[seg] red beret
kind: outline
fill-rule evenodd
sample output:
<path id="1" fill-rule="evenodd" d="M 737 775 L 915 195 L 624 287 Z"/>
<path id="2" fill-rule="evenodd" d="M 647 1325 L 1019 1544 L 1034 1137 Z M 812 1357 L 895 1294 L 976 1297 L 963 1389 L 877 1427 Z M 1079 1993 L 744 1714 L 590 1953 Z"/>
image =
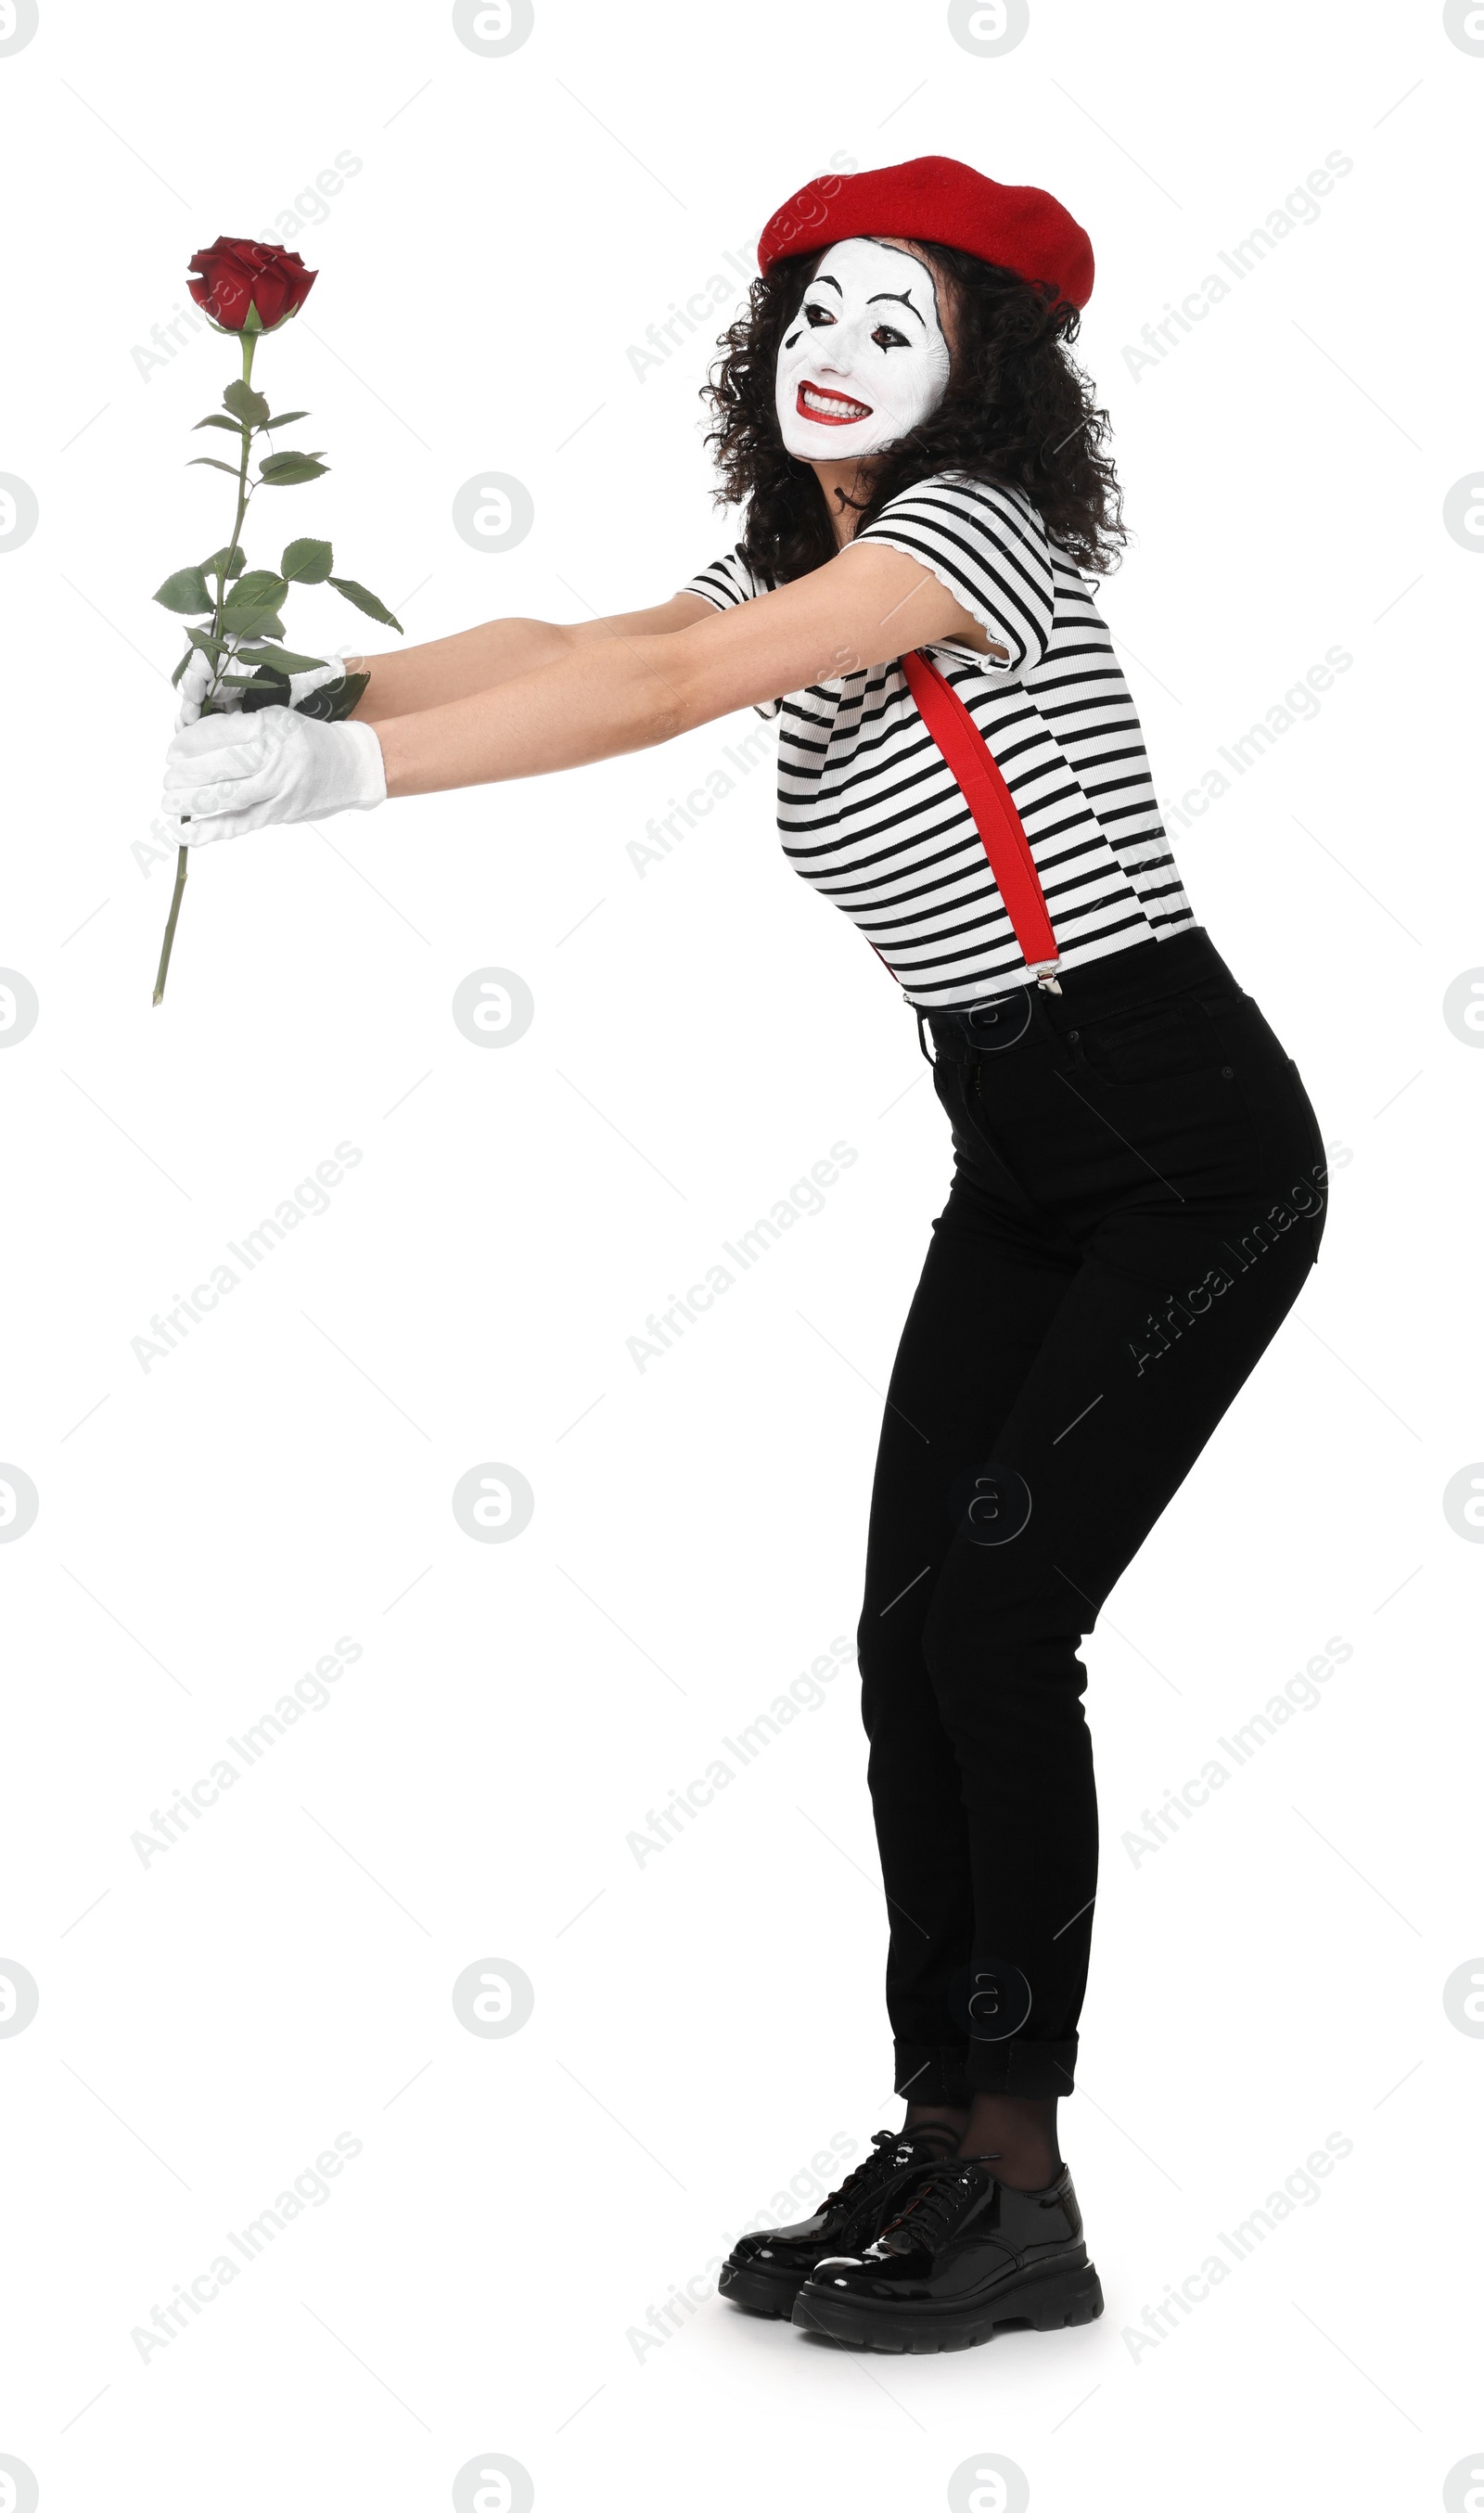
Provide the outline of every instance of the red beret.
<path id="1" fill-rule="evenodd" d="M 831 243 L 859 236 L 897 236 L 957 248 L 1033 280 L 1049 280 L 1074 306 L 1084 306 L 1093 289 L 1094 259 L 1090 237 L 1052 195 L 1034 186 L 1005 185 L 949 157 L 926 156 L 885 169 L 813 179 L 771 217 L 758 242 L 758 263 L 763 274 L 785 257 L 815 252 Z"/>

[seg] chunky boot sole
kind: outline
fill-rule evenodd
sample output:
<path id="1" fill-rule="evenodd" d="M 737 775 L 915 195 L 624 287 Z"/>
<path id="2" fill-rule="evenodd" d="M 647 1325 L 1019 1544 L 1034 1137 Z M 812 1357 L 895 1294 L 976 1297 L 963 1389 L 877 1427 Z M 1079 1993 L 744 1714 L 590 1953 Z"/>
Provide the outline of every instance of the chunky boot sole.
<path id="1" fill-rule="evenodd" d="M 997 2329 L 1019 2327 L 1046 2331 L 1090 2323 L 1103 2311 L 1103 2298 L 1095 2267 L 1085 2260 L 1077 2264 L 1055 2263 L 1015 2272 L 982 2300 L 960 2305 L 902 2306 L 846 2295 L 810 2281 L 800 2290 L 791 2314 L 794 2326 L 871 2352 L 929 2353 L 961 2349 L 986 2341 Z"/>
<path id="2" fill-rule="evenodd" d="M 718 2281 L 718 2294 L 751 2313 L 767 2317 L 789 2319 L 804 2281 L 770 2277 L 758 2271 L 725 2265 L 721 2270 Z"/>

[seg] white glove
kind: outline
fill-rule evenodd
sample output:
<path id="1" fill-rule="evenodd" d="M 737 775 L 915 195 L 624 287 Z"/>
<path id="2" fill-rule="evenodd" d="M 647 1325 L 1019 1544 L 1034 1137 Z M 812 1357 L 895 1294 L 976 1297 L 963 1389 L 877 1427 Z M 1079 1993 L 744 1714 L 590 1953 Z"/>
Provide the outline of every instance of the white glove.
<path id="1" fill-rule="evenodd" d="M 219 667 L 202 649 L 193 647 L 178 687 L 180 700 L 175 728 L 178 734 L 201 719 L 203 704 Z M 295 708 L 307 694 L 342 677 L 348 666 L 339 659 L 290 677 L 287 703 Z M 242 690 L 223 687 L 218 690 L 212 699 L 214 711 L 231 713 L 241 710 Z M 245 665 L 231 653 L 221 661 L 224 671 L 241 671 Z"/>
<path id="2" fill-rule="evenodd" d="M 376 805 L 387 797 L 381 744 L 373 727 L 357 722 L 321 723 L 279 705 L 253 713 L 206 717 L 177 734 L 167 753 L 163 813 L 178 828 L 179 843 L 192 846 Z"/>
<path id="3" fill-rule="evenodd" d="M 218 668 L 212 658 L 199 648 L 193 647 L 178 687 L 180 701 L 175 728 L 178 733 L 201 718 L 202 709 Z M 236 690 L 221 689 L 212 700 L 215 707 L 225 710 L 239 708 L 241 694 Z M 232 669 L 230 657 L 223 658 L 222 669 Z"/>

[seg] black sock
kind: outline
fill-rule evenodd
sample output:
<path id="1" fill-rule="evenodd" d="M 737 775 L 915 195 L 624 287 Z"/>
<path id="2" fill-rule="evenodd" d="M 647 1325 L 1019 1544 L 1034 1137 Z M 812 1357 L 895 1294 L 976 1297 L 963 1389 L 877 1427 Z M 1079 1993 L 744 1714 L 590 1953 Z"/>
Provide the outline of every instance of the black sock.
<path id="1" fill-rule="evenodd" d="M 1029 2190 L 1046 2188 L 1056 2178 L 1062 2164 L 1057 2134 L 1057 2098 L 1013 2096 L 977 2093 L 957 2150 L 963 2155 L 981 2158 L 993 2164 L 997 2177 L 1011 2187 Z"/>
<path id="2" fill-rule="evenodd" d="M 931 2144 L 945 2161 L 959 2152 L 965 2125 L 968 2115 L 962 2110 L 949 2111 L 947 2106 L 920 2106 L 908 2103 L 903 2129 L 905 2134 Z"/>

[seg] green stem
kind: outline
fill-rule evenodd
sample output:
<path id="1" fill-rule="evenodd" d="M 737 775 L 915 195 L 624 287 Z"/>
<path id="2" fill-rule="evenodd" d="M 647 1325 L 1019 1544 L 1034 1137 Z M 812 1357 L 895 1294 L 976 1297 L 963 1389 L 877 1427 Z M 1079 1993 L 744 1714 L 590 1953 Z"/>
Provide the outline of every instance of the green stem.
<path id="1" fill-rule="evenodd" d="M 152 1000 L 156 1008 L 162 1001 L 187 875 L 188 850 L 183 844 L 179 848 L 176 877 Z M 236 515 L 227 545 L 228 557 L 236 549 L 250 495 L 247 479 L 252 434 L 251 422 L 245 418 L 241 423 L 242 444 Z M 212 636 L 220 638 L 228 581 L 225 562 L 218 575 L 218 595 L 213 617 Z M 257 335 L 246 331 L 241 335 L 243 382 L 250 385 Z M 203 703 L 203 715 L 211 710 L 211 699 L 222 676 L 223 660 L 218 658 L 212 685 Z"/>
<path id="2" fill-rule="evenodd" d="M 251 423 L 245 417 L 241 423 L 242 447 L 239 470 L 237 511 L 227 544 L 228 560 L 219 572 L 217 602 L 213 617 L 212 635 L 220 639 L 227 585 L 226 566 L 237 547 L 250 496 L 247 478 L 252 433 Z M 245 331 L 241 334 L 242 363 L 242 381 L 250 386 L 253 361 L 258 334 Z M 208 703 L 221 680 L 225 658 L 217 658 L 212 691 L 208 693 Z"/>
<path id="3" fill-rule="evenodd" d="M 174 939 L 187 874 L 188 849 L 182 844 L 178 851 L 178 864 L 172 900 L 162 945 L 162 951 L 152 1000 L 154 1007 L 162 1002 Z"/>

